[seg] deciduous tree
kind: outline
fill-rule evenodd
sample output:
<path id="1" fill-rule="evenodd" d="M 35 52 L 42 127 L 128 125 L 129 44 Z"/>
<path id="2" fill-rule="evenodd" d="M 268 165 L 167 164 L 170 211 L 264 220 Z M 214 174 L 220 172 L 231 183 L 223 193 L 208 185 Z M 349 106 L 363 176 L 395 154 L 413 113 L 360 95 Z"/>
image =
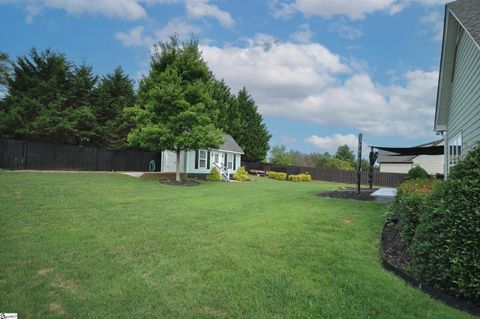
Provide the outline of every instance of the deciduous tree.
<path id="1" fill-rule="evenodd" d="M 160 43 L 152 56 L 150 74 L 141 81 L 136 105 L 130 111 L 134 117 L 135 127 L 128 136 L 128 141 L 133 145 L 140 146 L 158 152 L 165 150 L 175 151 L 177 157 L 176 180 L 180 182 L 180 155 L 182 150 L 217 148 L 222 141 L 222 131 L 213 125 L 218 121 L 218 112 L 215 101 L 212 97 L 213 80 L 206 64 L 203 60 L 196 39 L 180 44 L 177 37 L 173 35 L 169 42 Z"/>

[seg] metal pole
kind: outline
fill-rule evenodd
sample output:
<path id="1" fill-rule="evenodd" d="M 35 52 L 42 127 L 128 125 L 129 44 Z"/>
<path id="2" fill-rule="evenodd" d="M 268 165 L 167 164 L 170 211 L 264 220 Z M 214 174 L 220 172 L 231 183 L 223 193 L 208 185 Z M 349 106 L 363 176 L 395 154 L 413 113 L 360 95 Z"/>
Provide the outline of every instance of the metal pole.
<path id="1" fill-rule="evenodd" d="M 359 133 L 358 138 L 358 156 L 357 175 L 357 190 L 358 194 L 360 194 L 361 182 L 361 173 L 362 155 L 362 140 L 363 136 L 362 133 Z"/>

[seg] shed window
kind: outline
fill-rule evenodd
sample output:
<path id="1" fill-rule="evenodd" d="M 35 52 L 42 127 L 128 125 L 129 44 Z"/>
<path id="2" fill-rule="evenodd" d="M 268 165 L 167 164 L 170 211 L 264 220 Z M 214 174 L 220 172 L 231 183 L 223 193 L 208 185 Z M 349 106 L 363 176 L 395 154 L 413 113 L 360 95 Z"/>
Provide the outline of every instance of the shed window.
<path id="1" fill-rule="evenodd" d="M 232 154 L 228 154 L 227 157 L 227 167 L 228 169 L 232 169 L 233 167 Z"/>
<path id="2" fill-rule="evenodd" d="M 206 168 L 207 152 L 204 150 L 200 150 L 199 153 L 199 167 L 202 168 Z"/>
<path id="3" fill-rule="evenodd" d="M 456 135 L 456 136 L 449 140 L 448 145 L 448 164 L 449 168 L 455 165 L 461 160 L 462 156 L 462 138 L 461 134 Z"/>

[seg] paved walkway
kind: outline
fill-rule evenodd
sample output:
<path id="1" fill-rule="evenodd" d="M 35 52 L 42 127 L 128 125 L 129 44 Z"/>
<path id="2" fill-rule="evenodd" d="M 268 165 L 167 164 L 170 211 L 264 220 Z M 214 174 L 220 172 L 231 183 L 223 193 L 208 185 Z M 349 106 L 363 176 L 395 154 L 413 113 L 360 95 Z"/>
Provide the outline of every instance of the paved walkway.
<path id="1" fill-rule="evenodd" d="M 375 198 L 375 200 L 383 202 L 391 202 L 394 198 L 396 196 L 397 190 L 396 188 L 392 188 L 384 187 L 379 189 L 370 195 L 371 196 Z"/>
<path id="2" fill-rule="evenodd" d="M 133 177 L 137 177 L 137 178 L 143 175 L 143 172 L 119 172 L 122 174 L 128 175 Z"/>

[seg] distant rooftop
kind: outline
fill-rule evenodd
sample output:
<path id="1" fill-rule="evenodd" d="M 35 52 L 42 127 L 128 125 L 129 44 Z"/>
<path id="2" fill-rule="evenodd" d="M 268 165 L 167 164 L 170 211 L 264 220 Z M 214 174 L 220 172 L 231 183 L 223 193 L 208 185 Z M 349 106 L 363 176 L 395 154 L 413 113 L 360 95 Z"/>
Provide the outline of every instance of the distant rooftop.
<path id="1" fill-rule="evenodd" d="M 465 28 L 472 37 L 476 43 L 480 46 L 480 0 L 458 0 L 447 4 L 447 7 L 459 21 L 461 25 Z"/>

